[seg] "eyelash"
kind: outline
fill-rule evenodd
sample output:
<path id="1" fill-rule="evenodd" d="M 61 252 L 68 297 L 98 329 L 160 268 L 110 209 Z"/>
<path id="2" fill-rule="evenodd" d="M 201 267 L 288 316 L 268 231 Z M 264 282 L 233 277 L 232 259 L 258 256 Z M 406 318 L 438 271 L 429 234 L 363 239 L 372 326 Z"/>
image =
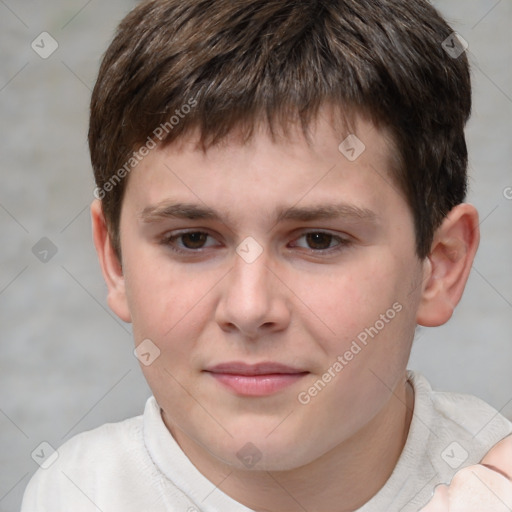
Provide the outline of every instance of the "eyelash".
<path id="1" fill-rule="evenodd" d="M 311 254 L 321 255 L 324 254 L 331 254 L 336 253 L 350 246 L 353 242 L 347 237 L 338 236 L 326 231 L 316 230 L 303 232 L 295 241 L 312 234 L 322 234 L 332 237 L 332 240 L 337 242 L 336 246 L 325 249 L 299 248 Z M 211 238 L 214 237 L 205 231 L 190 230 L 177 233 L 172 233 L 164 236 L 160 242 L 174 252 L 180 254 L 199 254 L 209 247 L 203 247 L 196 249 L 184 248 L 186 249 L 179 248 L 174 244 L 176 240 L 178 240 L 184 236 L 192 234 L 197 234 L 206 235 Z"/>

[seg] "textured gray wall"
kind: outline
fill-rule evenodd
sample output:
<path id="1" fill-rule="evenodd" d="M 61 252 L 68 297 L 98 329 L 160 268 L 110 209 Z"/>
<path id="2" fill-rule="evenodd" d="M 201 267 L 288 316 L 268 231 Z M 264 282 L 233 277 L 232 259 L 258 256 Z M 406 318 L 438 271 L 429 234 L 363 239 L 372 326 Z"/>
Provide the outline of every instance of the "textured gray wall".
<path id="1" fill-rule="evenodd" d="M 148 391 L 132 352 L 131 329 L 114 318 L 107 308 L 103 284 L 91 240 L 88 206 L 92 198 L 93 184 L 86 144 L 88 102 L 101 56 L 119 20 L 134 5 L 134 1 L 49 0 L 45 2 L 0 0 L 0 31 L 2 38 L 0 69 L 0 170 L 0 263 L 0 512 L 18 511 L 24 486 L 37 467 L 30 454 L 44 440 L 57 447 L 74 434 L 105 423 L 141 413 Z M 419 330 L 410 366 L 425 373 L 436 387 L 477 394 L 512 418 L 512 234 L 512 195 L 512 145 L 510 141 L 512 118 L 512 4 L 507 0 L 448 0 L 435 2 L 468 42 L 474 77 L 474 114 L 468 129 L 472 177 L 470 199 L 481 212 L 482 243 L 465 295 L 453 319 L 443 328 Z M 56 51 L 44 60 L 30 46 L 35 39 L 39 53 L 50 52 L 52 41 L 38 37 L 45 30 L 59 43 Z M 38 251 L 48 250 L 48 262 L 39 261 L 32 249 L 39 241 Z M 40 239 L 48 237 L 53 245 Z"/>

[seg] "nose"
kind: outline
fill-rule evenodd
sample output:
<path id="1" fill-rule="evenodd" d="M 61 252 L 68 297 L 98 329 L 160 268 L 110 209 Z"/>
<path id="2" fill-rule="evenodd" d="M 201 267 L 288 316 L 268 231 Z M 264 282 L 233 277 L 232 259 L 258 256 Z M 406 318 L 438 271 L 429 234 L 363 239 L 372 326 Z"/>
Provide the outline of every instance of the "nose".
<path id="1" fill-rule="evenodd" d="M 290 310 L 290 303 L 286 294 L 287 287 L 277 278 L 278 270 L 274 267 L 271 271 L 269 259 L 264 251 L 255 261 L 249 263 L 237 254 L 234 255 L 234 266 L 225 279 L 221 291 L 221 297 L 218 303 L 216 313 L 216 320 L 219 326 L 226 332 L 237 332 L 246 338 L 254 340 L 265 335 L 285 329 L 289 324 L 291 315 Z"/>

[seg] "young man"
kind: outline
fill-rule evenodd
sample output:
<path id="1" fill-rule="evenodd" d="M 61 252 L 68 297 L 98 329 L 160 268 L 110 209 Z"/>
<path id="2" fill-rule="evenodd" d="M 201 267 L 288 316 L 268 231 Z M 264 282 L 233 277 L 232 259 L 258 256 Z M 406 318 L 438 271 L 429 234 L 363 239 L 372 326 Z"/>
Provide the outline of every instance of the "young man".
<path id="1" fill-rule="evenodd" d="M 109 306 L 123 321 L 132 322 L 137 355 L 154 396 L 148 400 L 144 415 L 81 434 L 60 448 L 58 460 L 34 477 L 26 492 L 22 511 L 269 511 L 273 512 L 502 511 L 512 508 L 512 424 L 475 397 L 433 392 L 423 376 L 405 371 L 416 326 L 436 326 L 447 322 L 461 297 L 478 244 L 478 215 L 465 198 L 467 155 L 463 129 L 470 113 L 471 97 L 468 65 L 461 43 L 436 11 L 425 0 L 213 0 L 157 0 L 143 3 L 125 18 L 103 61 L 91 103 L 90 145 L 97 186 L 92 212 L 95 243 L 108 289 Z"/>

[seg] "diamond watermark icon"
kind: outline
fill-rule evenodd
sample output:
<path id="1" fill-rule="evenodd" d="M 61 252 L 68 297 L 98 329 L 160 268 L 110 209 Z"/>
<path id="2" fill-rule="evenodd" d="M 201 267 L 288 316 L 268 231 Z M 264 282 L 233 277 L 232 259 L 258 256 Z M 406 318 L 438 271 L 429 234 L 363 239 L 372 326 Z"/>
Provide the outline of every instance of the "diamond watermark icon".
<path id="1" fill-rule="evenodd" d="M 44 31 L 40 34 L 32 41 L 31 46 L 34 51 L 43 59 L 47 59 L 56 51 L 58 47 L 58 43 L 49 33 Z"/>
<path id="2" fill-rule="evenodd" d="M 252 443 L 248 442 L 236 453 L 237 457 L 247 468 L 251 468 L 255 466 L 262 458 L 262 454 L 260 450 Z"/>
<path id="3" fill-rule="evenodd" d="M 32 252 L 42 263 L 46 263 L 52 259 L 58 251 L 57 247 L 48 237 L 42 237 L 32 248 Z"/>
<path id="4" fill-rule="evenodd" d="M 458 442 L 454 441 L 441 453 L 441 456 L 446 463 L 453 469 L 457 469 L 468 459 L 469 455 L 468 453 Z"/>
<path id="5" fill-rule="evenodd" d="M 353 162 L 365 151 L 366 147 L 364 143 L 354 134 L 350 134 L 342 141 L 338 147 L 338 149 L 349 161 Z"/>
<path id="6" fill-rule="evenodd" d="M 47 469 L 58 459 L 59 455 L 58 453 L 48 442 L 44 441 L 39 444 L 31 453 L 32 459 L 43 469 Z"/>
<path id="7" fill-rule="evenodd" d="M 453 32 L 451 35 L 442 42 L 442 47 L 445 51 L 451 58 L 456 59 L 459 57 L 468 49 L 469 45 L 467 41 L 459 34 L 457 32 Z"/>
<path id="8" fill-rule="evenodd" d="M 145 339 L 135 348 L 134 353 L 135 357 L 145 366 L 151 365 L 160 355 L 160 350 L 157 345 L 153 343 L 150 339 Z"/>
<path id="9" fill-rule="evenodd" d="M 239 256 L 247 263 L 252 263 L 263 253 L 263 247 L 251 236 L 247 237 L 237 246 L 236 251 Z"/>

